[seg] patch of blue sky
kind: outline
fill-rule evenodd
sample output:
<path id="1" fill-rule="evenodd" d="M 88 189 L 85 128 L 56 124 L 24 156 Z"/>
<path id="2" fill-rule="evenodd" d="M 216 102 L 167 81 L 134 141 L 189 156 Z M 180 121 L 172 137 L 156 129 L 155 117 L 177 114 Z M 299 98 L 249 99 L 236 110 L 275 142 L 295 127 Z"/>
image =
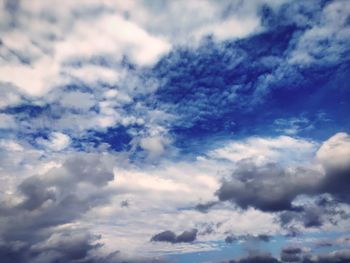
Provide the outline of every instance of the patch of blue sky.
<path id="1" fill-rule="evenodd" d="M 130 149 L 130 142 L 132 137 L 124 126 L 118 126 L 110 128 L 103 131 L 90 130 L 86 132 L 86 134 L 80 137 L 76 137 L 73 139 L 72 146 L 77 149 L 84 150 L 91 148 L 97 148 L 102 145 L 104 145 L 112 151 L 125 151 Z"/>
<path id="2" fill-rule="evenodd" d="M 285 247 L 299 247 L 307 250 L 304 252 L 311 254 L 316 253 L 327 253 L 339 249 L 345 248 L 345 245 L 333 243 L 329 246 L 319 246 L 317 242 L 322 241 L 336 240 L 344 236 L 348 236 L 350 232 L 336 232 L 319 231 L 311 233 L 306 233 L 301 236 L 291 237 L 280 235 L 273 236 L 269 242 L 257 241 L 252 242 L 242 241 L 236 241 L 229 244 L 222 241 L 208 242 L 214 249 L 206 251 L 175 254 L 168 255 L 168 258 L 178 263 L 195 262 L 219 262 L 225 260 L 235 259 L 246 256 L 251 252 L 267 252 L 276 258 L 279 258 L 281 250 Z"/>
<path id="3" fill-rule="evenodd" d="M 174 51 L 169 55 L 161 60 L 154 69 L 154 73 L 163 83 L 156 95 L 160 106 L 178 116 L 179 120 L 171 126 L 170 132 L 177 138 L 177 146 L 182 147 L 191 140 L 199 140 L 208 139 L 212 136 L 230 136 L 234 135 L 238 138 L 247 135 L 272 135 L 284 133 L 279 128 L 272 125 L 276 119 L 289 119 L 306 114 L 314 126 L 298 130 L 302 136 L 312 137 L 317 140 L 323 140 L 339 130 L 349 131 L 349 119 L 348 114 L 350 107 L 347 101 L 350 97 L 350 93 L 346 80 L 349 75 L 349 62 L 334 64 L 317 64 L 304 67 L 288 64 L 288 47 L 294 35 L 298 33 L 297 28 L 289 25 L 278 30 L 270 31 L 239 41 L 219 44 L 209 41 L 196 50 L 182 49 Z M 318 118 L 321 112 L 327 117 L 327 121 Z"/>

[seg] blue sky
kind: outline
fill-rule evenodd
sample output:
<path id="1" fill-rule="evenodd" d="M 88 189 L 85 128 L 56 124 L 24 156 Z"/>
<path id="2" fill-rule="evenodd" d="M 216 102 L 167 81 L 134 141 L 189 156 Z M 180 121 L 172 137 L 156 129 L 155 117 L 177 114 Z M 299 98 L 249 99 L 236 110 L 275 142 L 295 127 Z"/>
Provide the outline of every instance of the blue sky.
<path id="1" fill-rule="evenodd" d="M 350 195 L 350 86 L 350 3 L 345 0 L 321 1 L 260 0 L 204 1 L 189 0 L 161 1 L 156 0 L 104 1 L 87 0 L 71 1 L 46 1 L 2 0 L 0 7 L 0 262 L 104 262 L 108 263 L 129 262 L 304 262 L 350 262 Z"/>

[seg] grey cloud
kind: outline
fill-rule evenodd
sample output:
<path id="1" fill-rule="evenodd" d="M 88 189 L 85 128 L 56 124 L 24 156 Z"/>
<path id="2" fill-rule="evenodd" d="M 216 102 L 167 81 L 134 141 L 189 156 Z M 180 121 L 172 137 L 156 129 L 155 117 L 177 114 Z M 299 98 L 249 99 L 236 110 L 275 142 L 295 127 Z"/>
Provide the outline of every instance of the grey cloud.
<path id="1" fill-rule="evenodd" d="M 327 254 L 321 255 L 305 256 L 303 259 L 302 263 L 346 263 L 350 262 L 350 251 L 349 249 L 345 249 L 343 250 L 338 250 Z"/>
<path id="2" fill-rule="evenodd" d="M 198 229 L 201 229 L 198 231 L 198 235 L 209 235 L 216 232 L 218 228 L 217 224 L 211 223 L 202 223 L 197 225 Z"/>
<path id="3" fill-rule="evenodd" d="M 221 201 L 231 201 L 243 208 L 253 207 L 267 212 L 290 211 L 296 211 L 291 202 L 300 194 L 317 196 L 328 193 L 340 202 L 350 203 L 349 189 L 350 183 L 350 165 L 335 167 L 326 167 L 325 175 L 321 175 L 319 172 L 303 167 L 298 167 L 292 172 L 274 163 L 270 163 L 262 166 L 258 166 L 248 161 L 245 161 L 238 164 L 238 168 L 234 171 L 230 180 L 223 181 L 216 194 Z M 324 211 L 324 205 L 320 204 L 316 206 L 307 207 L 302 211 L 303 215 L 300 220 L 304 223 L 305 227 L 316 227 L 322 225 L 322 215 Z M 289 215 L 285 214 L 285 220 L 289 217 L 300 217 L 300 213 L 292 212 Z M 334 204 L 329 206 L 329 210 Z"/>
<path id="4" fill-rule="evenodd" d="M 170 231 L 165 231 L 160 233 L 159 233 L 155 235 L 151 238 L 151 241 L 159 242 L 163 242 L 176 243 L 176 234 L 174 232 Z"/>
<path id="5" fill-rule="evenodd" d="M 258 235 L 258 239 L 262 240 L 260 241 L 269 242 L 271 240 L 271 236 L 264 234 L 260 234 L 262 235 Z"/>
<path id="6" fill-rule="evenodd" d="M 325 213 L 328 212 L 323 207 L 313 206 L 305 206 L 307 207 L 303 207 L 298 211 L 299 210 L 289 211 L 283 211 L 280 215 L 281 224 L 285 226 L 286 225 L 293 222 L 300 222 L 302 223 L 304 227 L 308 228 L 313 227 L 318 227 L 323 226 Z"/>
<path id="7" fill-rule="evenodd" d="M 216 201 L 212 201 L 205 203 L 201 204 L 197 204 L 195 207 L 196 210 L 203 213 L 207 213 L 209 209 L 216 205 L 217 204 L 219 203 Z"/>
<path id="8" fill-rule="evenodd" d="M 244 258 L 239 259 L 220 262 L 221 263 L 285 263 L 289 262 L 310 263 L 346 263 L 350 262 L 350 249 L 339 250 L 326 254 L 306 255 L 302 256 L 302 250 L 299 248 L 294 248 L 286 248 L 281 251 L 281 262 L 278 258 L 273 257 L 269 254 L 252 254 Z"/>
<path id="9" fill-rule="evenodd" d="M 50 238 L 43 242 L 30 246 L 30 245 L 18 242 L 8 242 L 5 244 L 0 244 L 0 256 L 1 262 L 8 263 L 12 262 L 23 263 L 36 263 L 40 262 L 44 263 L 53 262 L 61 263 L 66 262 L 89 262 L 93 258 L 89 253 L 101 245 L 97 243 L 94 244 L 94 237 L 88 234 L 84 234 L 66 233 L 62 235 L 59 233 L 55 233 Z"/>
<path id="10" fill-rule="evenodd" d="M 267 211 L 272 212 L 292 209 L 292 202 L 297 195 L 302 194 L 310 194 L 314 192 L 315 180 L 320 176 L 316 171 L 310 170 L 300 167 L 294 172 L 290 172 L 284 169 L 275 163 L 270 163 L 262 166 L 258 166 L 253 163 L 248 161 L 239 163 L 238 168 L 233 174 L 230 181 L 224 181 L 216 194 L 221 201 L 232 201 L 242 208 L 254 207 L 263 211 Z"/>
<path id="11" fill-rule="evenodd" d="M 168 230 L 157 234 L 152 237 L 150 241 L 159 242 L 179 243 L 190 243 L 196 240 L 198 230 L 196 229 L 190 229 L 192 230 L 185 231 L 179 235 L 177 237 L 176 234 L 173 232 Z"/>
<path id="12" fill-rule="evenodd" d="M 321 192 L 323 192 L 331 194 L 337 198 L 341 201 L 348 202 L 350 202 L 350 196 L 349 192 L 350 182 L 350 163 L 345 167 L 327 168 L 326 171 L 326 175 L 323 181 L 319 190 Z"/>
<path id="13" fill-rule="evenodd" d="M 330 223 L 334 225 L 338 224 L 339 221 L 348 219 L 348 216 L 342 205 L 338 199 L 326 194 L 318 197 L 313 201 L 298 207 L 294 207 L 293 210 L 287 211 L 282 211 L 279 215 L 279 219 L 282 226 L 286 229 L 288 229 L 296 223 L 300 223 L 303 227 L 309 228 L 313 227 L 314 228 L 322 227 L 326 223 Z"/>
<path id="14" fill-rule="evenodd" d="M 237 238 L 232 235 L 230 235 L 225 238 L 225 243 L 230 244 L 238 240 Z"/>
<path id="15" fill-rule="evenodd" d="M 269 254 L 267 253 L 260 253 L 256 254 L 250 254 L 249 256 L 236 260 L 232 260 L 220 262 L 223 263 L 280 263 L 280 261 Z"/>
<path id="16" fill-rule="evenodd" d="M 90 262 L 90 253 L 101 245 L 96 242 L 98 238 L 92 237 L 86 229 L 78 228 L 63 228 L 66 230 L 59 230 L 62 225 L 78 220 L 90 209 L 109 201 L 109 196 L 103 187 L 114 178 L 112 167 L 115 160 L 111 156 L 97 153 L 76 153 L 67 157 L 61 167 L 51 169 L 47 173 L 26 178 L 18 186 L 15 200 L 20 200 L 16 203 L 0 202 L 0 219 L 1 223 L 0 236 L 0 254 L 1 262 L 44 262 Z"/>
<path id="17" fill-rule="evenodd" d="M 182 234 L 178 235 L 176 239 L 176 243 L 185 242 L 185 243 L 189 243 L 195 241 L 197 236 L 197 229 L 191 229 L 193 230 L 185 231 Z"/>
<path id="18" fill-rule="evenodd" d="M 283 248 L 281 252 L 281 260 L 284 262 L 300 262 L 301 258 L 302 249 L 298 247 L 285 247 L 287 248 Z"/>

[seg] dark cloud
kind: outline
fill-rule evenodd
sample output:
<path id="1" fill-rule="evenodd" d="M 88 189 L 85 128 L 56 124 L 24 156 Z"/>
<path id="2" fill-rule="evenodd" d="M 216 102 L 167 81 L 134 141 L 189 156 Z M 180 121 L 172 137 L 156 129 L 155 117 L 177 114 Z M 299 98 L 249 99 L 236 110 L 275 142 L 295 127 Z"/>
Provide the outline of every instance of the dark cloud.
<path id="1" fill-rule="evenodd" d="M 326 208 L 330 212 L 333 205 L 320 202 L 313 206 L 297 207 L 293 207 L 292 202 L 299 195 L 308 195 L 317 196 L 326 194 L 330 194 L 335 201 L 349 203 L 350 199 L 349 189 L 350 185 L 350 167 L 349 158 L 343 153 L 348 146 L 349 136 L 344 133 L 339 133 L 323 143 L 318 152 L 322 158 L 321 163 L 325 169 L 324 174 L 309 168 L 301 167 L 295 167 L 293 170 L 285 168 L 276 163 L 271 163 L 260 165 L 256 165 L 252 160 L 245 160 L 238 163 L 237 168 L 233 171 L 231 179 L 223 181 L 216 194 L 221 201 L 232 201 L 240 207 L 244 209 L 251 207 L 268 212 L 293 211 L 284 215 L 282 220 L 287 221 L 298 217 L 303 223 L 305 227 L 320 227 L 323 223 L 323 215 Z M 333 154 L 338 160 L 329 161 L 329 157 Z"/>
<path id="2" fill-rule="evenodd" d="M 342 206 L 339 200 L 327 194 L 328 195 L 322 195 L 312 200 L 307 204 L 301 206 L 295 207 L 290 211 L 282 211 L 279 215 L 280 224 L 286 229 L 288 229 L 297 223 L 299 223 L 303 226 L 307 228 L 317 228 L 321 227 L 326 223 L 330 223 L 334 225 L 338 224 L 339 221 L 348 219 L 347 213 Z"/>
<path id="3" fill-rule="evenodd" d="M 284 262 L 299 262 L 301 261 L 301 257 L 302 249 L 298 247 L 285 247 L 287 248 L 283 248 L 281 252 L 281 260 Z"/>
<path id="4" fill-rule="evenodd" d="M 266 242 L 270 242 L 271 238 L 271 236 L 264 234 L 260 234 L 262 235 L 259 235 L 256 237 L 262 241 Z"/>
<path id="5" fill-rule="evenodd" d="M 343 167 L 340 166 L 336 167 L 326 167 L 326 175 L 324 179 L 321 184 L 319 191 L 322 192 L 331 194 L 336 197 L 339 201 L 341 201 L 349 203 L 350 201 L 350 191 L 349 193 L 350 185 L 350 162 L 347 166 Z"/>
<path id="6" fill-rule="evenodd" d="M 60 167 L 51 169 L 47 173 L 26 178 L 19 184 L 15 198 L 22 201 L 15 203 L 0 202 L 0 208 L 1 212 L 0 217 L 1 222 L 0 239 L 0 254 L 1 262 L 63 262 L 90 262 L 91 252 L 100 247 L 97 237 L 92 236 L 86 229 L 64 227 L 61 231 L 60 226 L 69 224 L 83 216 L 89 209 L 108 202 L 109 198 L 103 188 L 114 176 L 112 168 L 114 159 L 107 155 L 91 153 L 77 153 L 67 157 Z"/>
<path id="7" fill-rule="evenodd" d="M 151 238 L 151 241 L 160 242 L 179 243 L 190 243 L 196 240 L 198 230 L 196 229 L 190 229 L 192 230 L 185 231 L 179 235 L 177 237 L 176 234 L 174 232 L 170 231 L 166 231 L 159 233 L 155 235 Z"/>
<path id="8" fill-rule="evenodd" d="M 193 230 L 185 231 L 182 234 L 178 235 L 176 239 L 176 243 L 185 242 L 185 243 L 189 243 L 195 241 L 197 236 L 197 229 L 191 229 Z"/>
<path id="9" fill-rule="evenodd" d="M 304 227 L 308 228 L 315 227 L 320 227 L 322 226 L 324 221 L 324 217 L 326 216 L 327 210 L 322 207 L 316 206 L 304 206 L 306 207 L 301 207 L 301 210 L 289 211 L 284 211 L 279 215 L 282 227 L 283 226 L 285 226 L 291 223 L 297 222 L 301 222 L 302 223 Z"/>
<path id="10" fill-rule="evenodd" d="M 292 202 L 297 195 L 301 194 L 314 193 L 315 182 L 312 179 L 316 180 L 319 175 L 317 172 L 303 168 L 299 168 L 294 172 L 288 172 L 279 165 L 275 163 L 271 163 L 260 166 L 255 165 L 254 163 L 245 161 L 238 164 L 238 169 L 235 170 L 230 181 L 224 181 L 219 189 L 216 193 L 221 201 L 232 201 L 242 208 L 254 207 L 263 211 L 273 212 L 277 211 L 290 210 L 292 209 Z"/>
<path id="11" fill-rule="evenodd" d="M 265 253 L 261 253 L 257 254 L 252 254 L 244 258 L 243 258 L 236 260 L 232 260 L 221 262 L 222 263 L 280 263 L 280 261 L 269 254 Z"/>
<path id="12" fill-rule="evenodd" d="M 264 254 L 260 253 L 256 254 L 252 254 L 244 258 L 239 259 L 220 262 L 221 263 L 288 263 L 292 262 L 305 263 L 350 263 L 350 250 L 346 249 L 342 250 L 338 250 L 327 254 L 311 255 L 302 255 L 302 249 L 298 248 L 290 247 L 282 249 L 281 254 L 281 258 L 280 260 L 274 257 L 269 254 Z"/>
<path id="13" fill-rule="evenodd" d="M 207 213 L 209 209 L 216 205 L 217 204 L 219 203 L 216 201 L 212 201 L 205 203 L 201 204 L 197 204 L 195 207 L 196 210 L 203 213 Z"/>
<path id="14" fill-rule="evenodd" d="M 0 244 L 0 258 L 1 262 L 8 263 L 19 262 L 17 263 L 37 262 L 41 262 L 45 263 L 52 262 L 62 263 L 67 262 L 94 262 L 93 257 L 90 253 L 101 246 L 101 244 L 95 242 L 97 238 L 85 233 L 64 233 L 56 232 L 50 236 L 50 238 L 44 241 L 39 242 L 31 246 L 27 244 L 16 241 L 10 242 L 6 244 Z"/>
<path id="15" fill-rule="evenodd" d="M 225 243 L 230 244 L 238 240 L 235 236 L 231 235 L 227 236 L 225 239 Z"/>
<path id="16" fill-rule="evenodd" d="M 151 241 L 159 242 L 163 242 L 176 243 L 176 234 L 174 232 L 170 231 L 165 231 L 160 233 L 159 233 L 155 235 L 151 238 Z"/>
<path id="17" fill-rule="evenodd" d="M 350 261 L 350 251 L 349 249 L 345 249 L 343 250 L 338 250 L 327 254 L 321 255 L 305 256 L 302 261 L 302 263 L 349 263 Z"/>

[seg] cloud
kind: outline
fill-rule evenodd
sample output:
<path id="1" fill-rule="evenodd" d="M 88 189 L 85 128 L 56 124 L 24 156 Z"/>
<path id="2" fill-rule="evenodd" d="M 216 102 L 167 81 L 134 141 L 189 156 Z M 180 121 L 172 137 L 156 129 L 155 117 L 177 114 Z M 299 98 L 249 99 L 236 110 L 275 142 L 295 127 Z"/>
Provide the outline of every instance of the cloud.
<path id="1" fill-rule="evenodd" d="M 163 55 L 169 51 L 171 46 L 168 42 L 160 37 L 152 35 L 135 23 L 125 19 L 115 11 L 111 12 L 103 8 L 103 4 L 93 3 L 87 3 L 82 5 L 74 4 L 64 1 L 57 12 L 53 13 L 50 6 L 44 4 L 32 6 L 20 1 L 17 10 L 16 23 L 5 28 L 2 40 L 1 51 L 7 63 L 0 67 L 0 76 L 3 83 L 8 83 L 17 87 L 25 96 L 42 96 L 54 88 L 67 83 L 69 79 L 80 79 L 84 83 L 92 83 L 98 80 L 114 83 L 118 80 L 118 73 L 111 69 L 102 67 L 81 65 L 79 69 L 69 68 L 69 62 L 79 59 L 89 60 L 98 57 L 113 56 L 115 60 L 120 62 L 126 55 L 132 62 L 142 66 L 152 65 Z M 99 14 L 92 16 L 77 15 L 78 10 L 84 11 L 90 8 Z M 22 53 L 27 57 L 27 63 L 17 59 Z M 47 16 L 39 16 L 41 12 L 47 12 Z M 27 24 L 32 25 L 28 31 Z M 6 14 L 6 8 L 1 12 Z"/>
<path id="2" fill-rule="evenodd" d="M 115 177 L 112 170 L 114 160 L 111 156 L 94 153 L 69 154 L 61 165 L 57 165 L 43 173 L 27 177 L 21 181 L 12 193 L 8 193 L 6 199 L 0 204 L 2 228 L 1 233 L 1 258 L 8 261 L 15 260 L 19 262 L 48 262 L 55 261 L 60 262 L 78 260 L 87 260 L 90 251 L 98 247 L 95 242 L 97 239 L 90 235 L 86 229 L 75 224 L 76 220 L 81 219 L 86 212 L 99 205 L 108 202 L 109 197 L 105 193 L 103 187 Z"/>
<path id="3" fill-rule="evenodd" d="M 347 133 L 341 132 L 343 133 L 338 133 L 334 135 L 323 143 L 317 152 L 317 157 L 322 163 L 326 169 L 341 169 L 345 168 L 349 166 L 350 154 L 350 137 Z"/>
<path id="4" fill-rule="evenodd" d="M 0 84 L 0 109 L 5 108 L 8 106 L 12 105 L 16 105 L 21 103 L 22 99 L 17 89 L 14 87 L 10 85 L 8 85 Z"/>
<path id="5" fill-rule="evenodd" d="M 158 157 L 163 154 L 165 150 L 165 146 L 169 143 L 169 140 L 166 138 L 159 136 L 152 136 L 154 137 L 150 137 L 142 138 L 140 141 L 140 147 L 145 150 L 148 151 L 150 160 L 155 158 Z"/>
<path id="6" fill-rule="evenodd" d="M 95 102 L 95 101 L 90 93 L 86 93 L 77 91 L 72 91 L 74 92 L 68 92 L 63 94 L 59 101 L 62 106 L 66 108 L 70 108 L 84 111 L 88 111 L 90 108 L 94 106 Z"/>
<path id="7" fill-rule="evenodd" d="M 17 127 L 15 119 L 12 115 L 0 113 L 0 129 L 12 129 Z"/>
<path id="8" fill-rule="evenodd" d="M 169 231 L 166 231 L 159 233 L 155 235 L 151 238 L 151 241 L 160 242 L 164 242 L 175 243 L 176 241 L 176 234 L 174 232 L 167 230 Z"/>
<path id="9" fill-rule="evenodd" d="M 197 229 L 193 229 L 191 230 L 185 231 L 182 233 L 178 235 L 177 235 L 173 232 L 168 230 L 155 235 L 151 238 L 151 241 L 160 242 L 179 243 L 190 243 L 196 240 L 198 230 Z"/>
<path id="10" fill-rule="evenodd" d="M 344 201 L 349 202 L 349 198 L 348 187 L 350 184 L 350 179 L 349 175 L 350 167 L 350 136 L 346 133 L 337 133 L 323 143 L 317 153 L 317 158 L 320 160 L 324 167 L 326 175 L 322 183 L 320 191 L 332 194 L 333 195 Z"/>
<path id="11" fill-rule="evenodd" d="M 224 239 L 234 248 L 251 244 L 271 248 L 275 243 L 262 243 L 290 239 L 282 235 L 291 230 L 300 233 L 331 231 L 338 233 L 348 228 L 349 194 L 349 140 L 347 120 L 348 105 L 347 101 L 348 51 L 348 4 L 341 0 L 297 2 L 285 0 L 241 1 L 117 1 L 7 1 L 0 2 L 0 254 L 6 262 L 163 262 L 162 254 L 226 250 L 221 246 Z M 268 255 L 252 254 L 236 262 L 274 262 L 281 260 Z M 333 260 L 330 255 L 311 255 L 304 260 Z M 323 138 L 339 131 L 344 131 L 323 142 Z M 280 254 L 292 261 L 291 253 L 285 251 Z M 172 231 L 157 232 L 170 226 Z M 202 257 L 195 252 L 192 257 Z"/>
<path id="12" fill-rule="evenodd" d="M 216 193 L 221 201 L 229 200 L 243 208 L 254 207 L 266 211 L 274 211 L 293 210 L 292 201 L 299 195 L 316 195 L 325 193 L 329 193 L 343 201 L 348 202 L 348 196 L 347 192 L 349 163 L 348 152 L 349 136 L 344 133 L 340 133 L 333 136 L 322 144 L 316 154 L 317 157 L 325 169 L 325 173 L 315 168 L 305 166 L 283 167 L 279 164 L 273 163 L 257 164 L 249 160 L 238 162 L 230 180 L 224 180 L 221 186 Z M 320 219 L 318 215 L 322 212 L 317 208 L 308 208 L 304 215 L 304 222 L 305 226 L 314 226 L 321 225 Z M 246 149 L 245 145 L 239 148 Z M 239 158 L 238 151 L 236 156 Z"/>
<path id="13" fill-rule="evenodd" d="M 130 19 L 145 27 L 150 31 L 164 36 L 176 45 L 195 45 L 205 36 L 212 35 L 219 41 L 245 37 L 255 33 L 262 29 L 258 12 L 260 7 L 264 4 L 268 5 L 276 9 L 281 6 L 281 2 L 275 1 L 253 1 L 249 2 L 231 1 L 223 1 L 219 2 L 203 1 L 199 3 L 195 1 L 179 1 L 175 3 L 165 3 L 157 2 L 150 5 L 143 5 L 136 1 L 131 1 L 127 4 L 119 4 L 122 11 L 128 13 Z M 197 16 L 192 16 L 193 12 L 197 12 Z M 177 23 L 169 23 L 169 21 L 177 21 Z"/>
<path id="14" fill-rule="evenodd" d="M 297 195 L 302 194 L 313 194 L 319 180 L 320 174 L 316 171 L 311 170 L 299 167 L 291 170 L 286 170 L 275 163 L 271 163 L 261 166 L 257 166 L 249 162 L 244 162 L 238 165 L 238 169 L 234 172 L 231 181 L 224 181 L 219 189 L 216 193 L 221 201 L 231 200 L 241 207 L 246 209 L 250 206 L 266 211 L 273 212 L 292 209 L 292 202 Z"/>
<path id="15" fill-rule="evenodd" d="M 348 262 L 350 259 L 350 251 L 347 249 L 342 249 L 344 250 L 339 250 L 325 254 L 308 256 L 304 257 L 303 261 L 301 262 L 306 263 L 331 263 L 335 262 L 344 263 Z"/>
<path id="16" fill-rule="evenodd" d="M 304 253 L 301 248 L 295 247 L 286 247 L 281 250 L 281 261 L 267 253 L 262 253 L 254 254 L 254 253 L 244 258 L 237 260 L 224 261 L 220 263 L 271 263 L 290 262 L 313 263 L 333 263 L 337 262 L 342 263 L 346 263 L 350 259 L 349 250 L 346 249 L 342 250 L 337 250 L 333 252 L 326 254 L 304 255 Z"/>
<path id="17" fill-rule="evenodd" d="M 242 258 L 238 260 L 234 260 L 224 261 L 220 263 L 277 263 L 281 262 L 269 254 L 267 253 L 252 253 L 252 254 L 246 257 Z"/>
<path id="18" fill-rule="evenodd" d="M 283 248 L 281 252 L 281 260 L 284 262 L 300 262 L 301 260 L 302 249 L 298 247 L 285 247 L 287 248 Z"/>
<path id="19" fill-rule="evenodd" d="M 349 39 L 349 26 L 347 22 L 350 6 L 347 1 L 339 0 L 341 1 L 334 1 L 326 5 L 322 11 L 319 21 L 312 25 L 312 27 L 304 32 L 297 41 L 295 50 L 291 52 L 290 62 L 295 64 L 308 65 L 314 63 L 324 63 L 328 64 L 337 63 L 347 57 L 348 48 L 345 44 Z"/>
<path id="20" fill-rule="evenodd" d="M 259 164 L 274 161 L 283 162 L 287 160 L 291 163 L 294 159 L 296 163 L 311 157 L 316 149 L 316 145 L 314 142 L 295 138 L 287 136 L 280 136 L 273 138 L 251 137 L 244 140 L 228 142 L 222 147 L 217 148 L 209 153 L 210 157 L 225 159 L 234 162 L 238 162 L 244 160 L 251 160 Z"/>
<path id="21" fill-rule="evenodd" d="M 48 140 L 41 138 L 40 138 L 36 140 L 37 142 L 38 143 L 54 151 L 59 151 L 63 150 L 69 146 L 71 142 L 70 137 L 65 134 L 58 132 L 52 132 L 50 135 Z"/>

